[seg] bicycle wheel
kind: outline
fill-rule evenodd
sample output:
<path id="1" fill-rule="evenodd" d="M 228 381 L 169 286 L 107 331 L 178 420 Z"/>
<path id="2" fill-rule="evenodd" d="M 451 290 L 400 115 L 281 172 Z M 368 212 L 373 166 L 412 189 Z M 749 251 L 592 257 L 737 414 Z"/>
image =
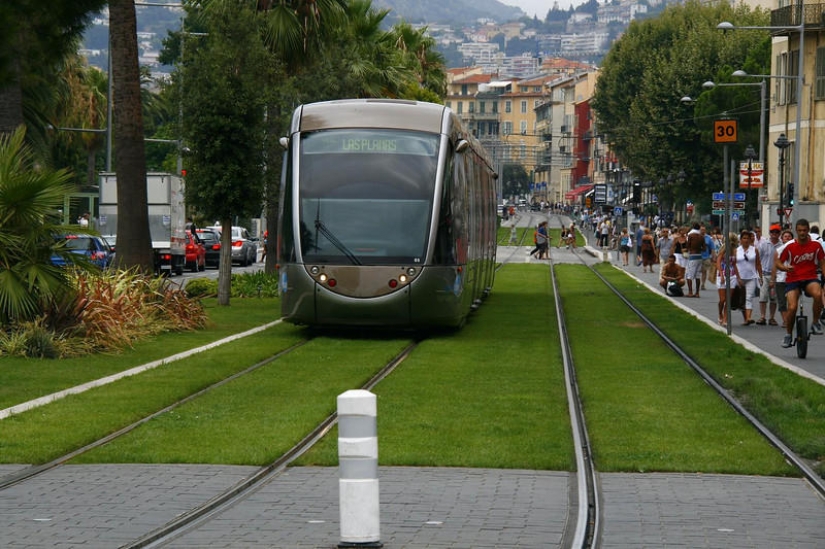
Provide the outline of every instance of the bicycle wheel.
<path id="1" fill-rule="evenodd" d="M 796 316 L 796 344 L 797 356 L 800 358 L 805 358 L 807 354 L 807 343 L 809 338 L 807 316 Z"/>

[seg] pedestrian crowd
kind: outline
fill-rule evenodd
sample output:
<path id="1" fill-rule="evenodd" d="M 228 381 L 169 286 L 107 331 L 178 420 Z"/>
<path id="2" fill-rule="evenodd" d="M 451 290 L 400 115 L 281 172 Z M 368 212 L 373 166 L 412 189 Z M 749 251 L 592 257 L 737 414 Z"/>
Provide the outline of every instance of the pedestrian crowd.
<path id="1" fill-rule="evenodd" d="M 781 343 L 785 348 L 793 345 L 792 332 L 800 298 L 804 294 L 812 299 L 812 319 L 810 334 L 823 334 L 822 323 L 825 319 L 825 245 L 817 225 L 800 218 L 793 227 L 772 223 L 765 237 L 760 226 L 729 234 L 726 240 L 719 228 L 708 228 L 697 222 L 684 226 L 650 228 L 641 223 L 633 231 L 623 228 L 618 230 L 618 252 L 622 267 L 641 266 L 643 273 L 652 272 L 654 265 L 658 265 L 659 285 L 668 296 L 697 298 L 710 286 L 716 285 L 720 326 L 727 326 L 727 303 L 730 298 L 730 310 L 741 311 L 743 326 L 783 326 L 786 333 Z M 600 247 L 605 247 L 600 223 L 594 231 Z"/>

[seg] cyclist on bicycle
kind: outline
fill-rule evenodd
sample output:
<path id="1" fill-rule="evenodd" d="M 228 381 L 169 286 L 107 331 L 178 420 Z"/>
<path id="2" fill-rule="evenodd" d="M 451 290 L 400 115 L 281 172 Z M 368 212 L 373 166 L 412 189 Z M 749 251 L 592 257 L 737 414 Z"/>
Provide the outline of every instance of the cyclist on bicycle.
<path id="1" fill-rule="evenodd" d="M 823 334 L 819 319 L 823 306 L 821 297 L 822 287 L 817 276 L 817 267 L 825 273 L 825 252 L 819 242 L 812 240 L 809 233 L 810 227 L 809 222 L 805 219 L 799 219 L 795 226 L 797 235 L 796 240 L 789 243 L 776 259 L 774 268 L 787 272 L 786 283 L 787 312 L 786 333 L 781 347 L 792 347 L 794 323 L 793 319 L 796 315 L 800 297 L 803 291 L 813 299 L 813 317 L 815 321 L 811 326 L 811 333 L 817 335 Z M 802 338 L 808 334 L 797 334 Z"/>

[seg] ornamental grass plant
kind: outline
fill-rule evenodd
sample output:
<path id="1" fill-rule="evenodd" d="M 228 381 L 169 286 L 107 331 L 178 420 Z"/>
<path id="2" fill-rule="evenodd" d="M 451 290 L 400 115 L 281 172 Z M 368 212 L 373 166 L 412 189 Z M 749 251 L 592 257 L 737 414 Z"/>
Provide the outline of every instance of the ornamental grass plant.
<path id="1" fill-rule="evenodd" d="M 206 316 L 199 301 L 190 298 L 166 278 L 145 276 L 132 271 L 107 270 L 99 272 L 74 269 L 69 269 L 65 275 L 72 290 L 70 298 L 56 302 L 41 316 L 33 320 L 8 323 L 0 333 L 0 356 L 24 356 L 32 358 L 66 358 L 101 353 L 115 352 L 129 347 L 139 340 L 170 331 L 182 331 L 202 328 L 206 321 Z"/>

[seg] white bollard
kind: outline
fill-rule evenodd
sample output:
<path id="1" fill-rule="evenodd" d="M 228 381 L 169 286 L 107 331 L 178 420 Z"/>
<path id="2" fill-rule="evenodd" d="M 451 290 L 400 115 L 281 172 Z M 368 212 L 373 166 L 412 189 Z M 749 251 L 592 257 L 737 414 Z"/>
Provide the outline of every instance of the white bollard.
<path id="1" fill-rule="evenodd" d="M 377 423 L 377 405 L 375 395 L 365 390 L 349 390 L 337 397 L 338 418 L 339 484 L 340 523 L 341 539 L 338 547 L 383 547 L 380 540 Z"/>

